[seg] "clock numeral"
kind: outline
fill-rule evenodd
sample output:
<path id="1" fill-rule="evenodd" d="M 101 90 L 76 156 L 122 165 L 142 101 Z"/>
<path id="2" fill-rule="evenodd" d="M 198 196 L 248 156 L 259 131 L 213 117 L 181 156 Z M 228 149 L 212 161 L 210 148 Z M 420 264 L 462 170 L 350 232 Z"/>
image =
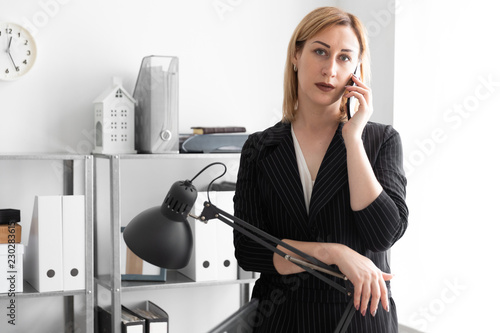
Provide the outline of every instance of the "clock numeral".
<path id="1" fill-rule="evenodd" d="M 21 33 L 19 31 L 18 33 L 18 38 L 22 37 L 21 36 Z"/>
<path id="2" fill-rule="evenodd" d="M 17 67 L 15 68 L 16 72 L 19 72 L 21 70 L 19 69 L 21 68 Z"/>
<path id="3" fill-rule="evenodd" d="M 22 63 L 26 65 L 27 65 L 27 60 L 25 59 Z"/>
<path id="4" fill-rule="evenodd" d="M 28 40 L 25 40 L 25 41 L 24 45 L 28 45 Z"/>
<path id="5" fill-rule="evenodd" d="M 6 28 L 5 30 L 7 34 L 12 34 L 12 28 Z"/>
<path id="6" fill-rule="evenodd" d="M 30 56 L 31 55 L 31 51 L 29 50 L 27 50 L 27 55 Z"/>
<path id="7" fill-rule="evenodd" d="M 6 69 L 5 72 L 7 74 L 11 73 L 10 72 L 9 69 Z"/>

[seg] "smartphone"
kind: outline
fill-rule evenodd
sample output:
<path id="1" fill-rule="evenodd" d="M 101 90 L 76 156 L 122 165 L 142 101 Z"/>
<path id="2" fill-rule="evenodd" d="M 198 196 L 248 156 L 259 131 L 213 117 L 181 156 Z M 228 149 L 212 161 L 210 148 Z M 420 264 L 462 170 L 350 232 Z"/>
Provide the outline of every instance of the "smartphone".
<path id="1" fill-rule="evenodd" d="M 356 97 L 349 97 L 346 102 L 345 108 L 347 115 L 349 121 L 354 113 L 354 107 L 355 103 L 354 98 Z M 354 75 L 358 76 L 358 72 L 359 70 L 360 64 L 358 63 L 353 74 Z M 348 84 L 349 85 L 355 86 L 355 84 L 351 78 Z"/>

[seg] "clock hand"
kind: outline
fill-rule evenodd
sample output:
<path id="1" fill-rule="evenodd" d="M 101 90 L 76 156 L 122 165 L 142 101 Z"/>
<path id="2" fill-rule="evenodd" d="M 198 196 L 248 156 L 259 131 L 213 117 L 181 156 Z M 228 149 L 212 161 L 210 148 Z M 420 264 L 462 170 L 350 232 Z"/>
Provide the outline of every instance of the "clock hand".
<path id="1" fill-rule="evenodd" d="M 17 67 L 10 52 L 10 48 L 12 40 L 12 37 L 10 37 L 9 44 L 8 43 L 7 53 L 8 53 L 11 60 L 15 68 L 16 70 L 17 68 Z"/>
<path id="2" fill-rule="evenodd" d="M 17 70 L 17 67 L 10 52 L 10 50 L 8 50 L 8 53 L 11 60 L 13 64 L 15 69 Z"/>

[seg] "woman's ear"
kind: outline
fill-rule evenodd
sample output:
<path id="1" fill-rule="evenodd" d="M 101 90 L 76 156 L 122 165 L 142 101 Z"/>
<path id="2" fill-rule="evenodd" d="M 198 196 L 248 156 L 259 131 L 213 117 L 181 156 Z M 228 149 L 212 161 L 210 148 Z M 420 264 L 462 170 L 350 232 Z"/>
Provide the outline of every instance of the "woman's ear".
<path id="1" fill-rule="evenodd" d="M 300 59 L 302 51 L 302 49 L 298 50 L 296 50 L 293 58 L 292 62 L 294 65 L 298 65 L 297 64 Z"/>

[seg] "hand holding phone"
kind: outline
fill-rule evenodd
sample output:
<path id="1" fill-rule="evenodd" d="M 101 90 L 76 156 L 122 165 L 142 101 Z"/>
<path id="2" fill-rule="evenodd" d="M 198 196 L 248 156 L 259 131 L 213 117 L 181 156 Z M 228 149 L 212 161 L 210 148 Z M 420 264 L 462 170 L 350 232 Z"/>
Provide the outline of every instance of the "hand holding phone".
<path id="1" fill-rule="evenodd" d="M 348 120 L 350 120 L 355 111 L 354 108 L 355 101 L 354 100 L 355 97 L 349 97 L 346 102 L 345 109 L 347 114 Z M 353 75 L 357 76 L 359 70 L 360 64 L 358 63 L 353 74 Z M 352 76 L 348 84 L 348 85 L 355 86 L 355 84 L 352 78 Z"/>

